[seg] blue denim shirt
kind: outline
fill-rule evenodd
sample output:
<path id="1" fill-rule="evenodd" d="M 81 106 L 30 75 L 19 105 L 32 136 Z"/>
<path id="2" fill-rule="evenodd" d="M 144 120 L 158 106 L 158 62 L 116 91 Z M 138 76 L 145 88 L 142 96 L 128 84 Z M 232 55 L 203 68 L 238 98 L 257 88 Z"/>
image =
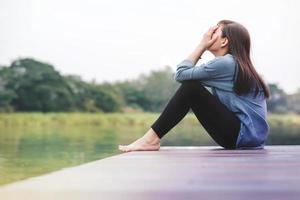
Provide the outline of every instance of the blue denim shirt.
<path id="1" fill-rule="evenodd" d="M 231 54 L 226 54 L 226 55 L 215 58 L 206 63 L 196 66 L 190 60 L 186 59 L 177 65 L 177 69 L 174 77 L 176 81 L 180 82 L 184 80 L 198 80 L 205 86 L 210 88 L 212 94 L 218 97 L 221 102 L 239 118 L 241 122 L 241 126 L 238 138 L 236 144 L 236 149 L 263 149 L 269 132 L 269 126 L 266 119 L 267 111 L 266 101 L 264 97 L 263 89 L 261 88 L 257 97 L 253 98 L 256 89 L 252 89 L 251 92 L 246 95 L 240 96 L 233 91 L 234 80 L 236 79 L 239 68 L 237 62 Z"/>

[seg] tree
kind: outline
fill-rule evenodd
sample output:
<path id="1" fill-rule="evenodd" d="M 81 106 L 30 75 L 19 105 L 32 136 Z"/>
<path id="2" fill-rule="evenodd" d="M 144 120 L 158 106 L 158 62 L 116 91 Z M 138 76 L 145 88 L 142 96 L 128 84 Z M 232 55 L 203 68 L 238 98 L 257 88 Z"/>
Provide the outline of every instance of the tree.
<path id="1" fill-rule="evenodd" d="M 7 82 L 7 88 L 12 90 L 17 94 L 17 98 L 13 99 L 11 103 L 17 111 L 41 111 L 45 112 L 54 111 L 70 111 L 73 105 L 72 95 L 70 89 L 59 72 L 55 71 L 53 66 L 45 63 L 39 62 L 35 60 L 31 59 L 20 59 L 13 62 L 10 67 L 10 71 Z"/>
<path id="2" fill-rule="evenodd" d="M 280 87 L 276 84 L 269 84 L 270 91 L 271 95 L 271 97 L 267 102 L 268 111 L 275 113 L 283 113 L 287 112 L 287 95 L 284 91 L 283 89 L 279 88 Z"/>
<path id="3" fill-rule="evenodd" d="M 135 79 L 113 83 L 105 82 L 97 85 L 95 81 L 89 83 L 84 81 L 78 76 L 73 75 L 63 76 L 49 64 L 34 60 L 29 58 L 19 59 L 12 62 L 10 66 L 0 66 L 0 111 L 39 111 L 48 112 L 65 111 L 110 112 L 118 112 L 128 108 L 128 110 L 140 110 L 152 112 L 161 112 L 177 89 L 180 84 L 174 80 L 174 72 L 170 66 L 166 66 L 162 69 L 149 71 L 151 72 L 147 74 L 142 74 Z M 284 113 L 288 111 L 300 113 L 300 90 L 296 93 L 292 95 L 288 95 L 276 84 L 269 84 L 271 94 L 271 98 L 267 100 L 268 111 L 275 113 Z"/>
<path id="4" fill-rule="evenodd" d="M 296 93 L 289 95 L 288 94 L 287 101 L 287 108 L 289 112 L 293 112 L 299 114 L 300 114 L 300 87 L 296 92 Z"/>
<path id="5" fill-rule="evenodd" d="M 123 82 L 118 82 L 114 84 L 115 87 L 118 91 L 122 97 L 123 101 L 123 105 L 126 106 L 136 109 L 140 109 L 147 110 L 148 106 L 150 103 L 148 99 L 147 99 L 144 91 L 143 88 L 139 87 L 138 83 L 135 82 L 137 81 L 129 81 L 127 80 Z"/>
<path id="6" fill-rule="evenodd" d="M 8 88 L 7 89 L 7 85 L 9 74 L 9 69 L 10 68 L 2 66 L 0 72 L 0 110 L 1 112 L 6 111 L 13 111 L 14 108 L 11 105 L 12 100 L 16 98 L 17 96 L 14 91 Z"/>
<path id="7" fill-rule="evenodd" d="M 67 83 L 71 89 L 72 93 L 74 96 L 74 101 L 76 106 L 78 110 L 82 111 L 97 112 L 115 112 L 121 110 L 122 102 L 119 95 L 118 95 L 113 86 L 108 84 L 98 85 L 94 83 L 87 83 L 81 80 L 81 78 L 77 76 L 66 76 L 65 78 Z"/>
<path id="8" fill-rule="evenodd" d="M 145 94 L 145 98 L 147 99 L 148 103 L 147 107 L 145 109 L 149 111 L 156 112 L 158 112 L 163 111 L 162 110 L 176 90 L 179 84 L 174 79 L 174 74 L 171 67 L 167 66 L 165 66 L 163 70 L 152 70 L 148 76 L 140 76 L 141 85 L 143 86 L 143 90 Z"/>

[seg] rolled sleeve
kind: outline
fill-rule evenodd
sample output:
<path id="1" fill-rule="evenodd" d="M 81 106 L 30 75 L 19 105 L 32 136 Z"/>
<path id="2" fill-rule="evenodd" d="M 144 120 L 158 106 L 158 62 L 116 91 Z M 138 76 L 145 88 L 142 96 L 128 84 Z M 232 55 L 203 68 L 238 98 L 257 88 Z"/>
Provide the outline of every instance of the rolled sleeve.
<path id="1" fill-rule="evenodd" d="M 192 61 L 186 59 L 177 65 L 177 69 L 174 77 L 176 81 L 181 82 L 185 80 L 206 80 L 210 78 L 210 74 L 206 71 L 205 66 L 205 64 L 203 64 L 199 66 L 195 66 Z"/>
<path id="2" fill-rule="evenodd" d="M 218 57 L 206 63 L 199 65 L 200 66 L 195 66 L 191 60 L 186 59 L 181 62 L 177 65 L 177 69 L 174 78 L 176 81 L 181 82 L 185 80 L 204 80 L 202 81 L 214 79 L 223 78 L 227 76 L 232 76 L 230 66 L 226 60 L 221 58 L 222 57 Z"/>

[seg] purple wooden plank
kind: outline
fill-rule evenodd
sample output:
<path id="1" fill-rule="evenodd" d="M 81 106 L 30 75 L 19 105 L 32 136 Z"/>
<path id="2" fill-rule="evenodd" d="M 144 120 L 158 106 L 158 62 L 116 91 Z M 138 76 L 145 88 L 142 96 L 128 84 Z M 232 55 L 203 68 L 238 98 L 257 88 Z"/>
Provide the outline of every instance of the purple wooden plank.
<path id="1" fill-rule="evenodd" d="M 137 199 L 141 200 L 148 199 L 206 199 L 210 200 L 219 199 L 247 200 L 258 199 L 300 199 L 300 145 L 286 146 L 279 145 L 275 146 L 267 146 L 262 150 L 224 150 L 216 146 L 200 147 L 161 147 L 160 151 L 143 151 L 129 152 L 70 168 L 4 186 L 0 188 L 0 199 L 62 199 L 66 200 L 71 199 L 77 200 L 86 199 Z"/>

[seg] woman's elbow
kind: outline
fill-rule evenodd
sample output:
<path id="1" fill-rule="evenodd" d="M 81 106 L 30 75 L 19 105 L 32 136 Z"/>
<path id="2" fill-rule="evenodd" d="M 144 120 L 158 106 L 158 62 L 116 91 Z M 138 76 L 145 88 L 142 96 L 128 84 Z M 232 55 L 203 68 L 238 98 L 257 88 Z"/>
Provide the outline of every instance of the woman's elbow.
<path id="1" fill-rule="evenodd" d="M 175 81 L 180 82 L 180 84 L 183 80 L 181 75 L 180 77 L 180 73 L 176 73 L 174 77 Z"/>

